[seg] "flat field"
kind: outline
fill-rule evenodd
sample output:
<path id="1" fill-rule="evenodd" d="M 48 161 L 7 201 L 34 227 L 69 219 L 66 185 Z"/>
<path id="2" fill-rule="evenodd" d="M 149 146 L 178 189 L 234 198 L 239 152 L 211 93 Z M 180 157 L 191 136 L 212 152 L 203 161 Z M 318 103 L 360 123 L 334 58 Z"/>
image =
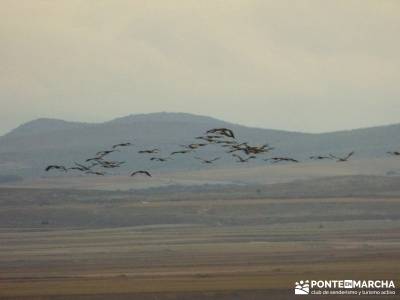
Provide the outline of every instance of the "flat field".
<path id="1" fill-rule="evenodd" d="M 396 197 L 366 198 L 351 198 L 275 199 L 271 198 L 219 200 L 199 197 L 178 201 L 167 195 L 150 201 L 103 192 L 96 194 L 80 191 L 61 191 L 25 189 L 21 190 L 7 190 L 0 202 L 0 299 L 220 299 L 294 299 L 294 282 L 303 279 L 393 279 L 400 286 L 400 199 Z M 327 296 L 326 299 L 353 299 L 345 296 Z M 378 299 L 395 299 L 383 296 Z"/>

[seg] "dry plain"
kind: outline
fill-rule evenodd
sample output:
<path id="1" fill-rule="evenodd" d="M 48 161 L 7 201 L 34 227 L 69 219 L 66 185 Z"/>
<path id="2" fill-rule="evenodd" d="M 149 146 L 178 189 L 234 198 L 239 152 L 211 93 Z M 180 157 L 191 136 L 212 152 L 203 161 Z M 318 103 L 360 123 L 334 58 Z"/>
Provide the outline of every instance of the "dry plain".
<path id="1" fill-rule="evenodd" d="M 229 192 L 224 192 L 225 197 L 221 201 L 219 193 L 198 195 L 191 200 L 186 192 L 184 199 L 172 193 L 151 198 L 118 192 L 25 189 L 2 189 L 0 197 L 0 299 L 294 299 L 294 282 L 303 279 L 392 279 L 399 283 L 400 257 L 400 202 L 398 197 L 265 198 L 261 197 L 244 198 L 236 196 L 230 199 Z M 342 296 L 337 299 L 352 299 Z"/>

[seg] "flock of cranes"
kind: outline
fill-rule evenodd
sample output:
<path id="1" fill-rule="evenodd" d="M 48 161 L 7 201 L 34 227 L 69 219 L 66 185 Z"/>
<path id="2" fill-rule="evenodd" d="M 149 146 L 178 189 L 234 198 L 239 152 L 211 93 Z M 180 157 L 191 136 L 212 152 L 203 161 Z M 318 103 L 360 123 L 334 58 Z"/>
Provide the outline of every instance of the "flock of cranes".
<path id="1" fill-rule="evenodd" d="M 171 152 L 169 156 L 163 157 L 155 155 L 160 154 L 161 150 L 157 148 L 146 149 L 138 151 L 139 154 L 150 154 L 155 156 L 150 157 L 150 161 L 166 162 L 173 159 L 177 155 L 182 155 L 191 153 L 203 147 L 210 145 L 218 145 L 226 149 L 225 153 L 229 154 L 239 163 L 245 163 L 262 155 L 270 152 L 275 149 L 267 144 L 259 145 L 251 145 L 246 142 L 239 142 L 231 129 L 225 128 L 214 128 L 209 130 L 202 136 L 195 137 L 196 140 L 200 140 L 202 142 L 193 143 L 186 145 L 180 145 L 181 149 Z M 133 146 L 131 142 L 126 142 L 113 145 L 110 150 L 99 151 L 92 157 L 85 160 L 85 163 L 80 163 L 74 162 L 74 166 L 68 167 L 61 165 L 50 165 L 46 167 L 45 171 L 56 170 L 64 172 L 73 171 L 79 171 L 88 174 L 103 176 L 107 174 L 105 169 L 111 169 L 118 168 L 125 164 L 125 161 L 116 161 L 107 159 L 107 156 L 113 153 L 118 152 L 123 148 Z M 347 162 L 356 153 L 353 151 L 342 157 L 331 154 L 327 155 L 310 156 L 309 159 L 314 160 L 334 160 L 337 162 Z M 285 162 L 294 163 L 299 163 L 299 160 L 291 157 L 269 157 L 262 160 L 273 163 Z M 212 164 L 216 161 L 221 159 L 221 157 L 207 158 L 196 156 L 194 158 L 205 164 Z M 130 176 L 142 175 L 150 177 L 152 176 L 150 172 L 146 170 L 131 171 Z M 395 151 L 387 153 L 394 156 L 400 156 L 400 152 Z"/>

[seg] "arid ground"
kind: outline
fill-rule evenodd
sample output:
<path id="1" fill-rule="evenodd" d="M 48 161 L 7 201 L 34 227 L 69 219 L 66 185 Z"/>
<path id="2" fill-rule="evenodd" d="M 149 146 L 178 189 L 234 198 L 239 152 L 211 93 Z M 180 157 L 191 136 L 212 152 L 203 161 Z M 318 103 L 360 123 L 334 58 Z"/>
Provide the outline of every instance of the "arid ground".
<path id="1" fill-rule="evenodd" d="M 160 194 L 152 200 L 147 197 L 125 192 L 18 189 L 2 188 L 0 192 L 0 299 L 294 299 L 294 281 L 305 279 L 393 279 L 399 285 L 400 255 L 400 202 L 398 197 L 278 198 L 253 197 L 249 199 L 237 196 L 230 198 L 227 190 L 224 195 L 193 193 L 193 200 L 186 192 L 182 198 L 173 193 Z M 338 295 L 337 300 L 352 298 Z M 326 299 L 337 299 L 328 295 Z"/>

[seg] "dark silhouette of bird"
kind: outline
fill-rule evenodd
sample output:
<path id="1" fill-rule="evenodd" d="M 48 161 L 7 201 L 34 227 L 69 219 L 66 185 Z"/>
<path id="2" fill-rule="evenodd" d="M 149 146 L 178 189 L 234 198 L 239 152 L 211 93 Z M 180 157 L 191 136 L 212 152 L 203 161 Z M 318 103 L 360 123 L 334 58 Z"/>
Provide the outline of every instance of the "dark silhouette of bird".
<path id="1" fill-rule="evenodd" d="M 199 157 L 195 157 L 195 159 L 197 159 L 201 161 L 203 162 L 201 163 L 210 164 L 211 164 L 215 161 L 220 159 L 220 157 L 216 157 L 216 158 L 210 160 L 201 158 Z"/>
<path id="2" fill-rule="evenodd" d="M 151 154 L 155 154 L 159 153 L 160 150 L 157 148 L 153 149 L 151 149 L 138 151 L 138 153 L 144 154 L 142 153 Z"/>
<path id="3" fill-rule="evenodd" d="M 332 157 L 332 158 L 337 160 L 337 162 L 346 162 L 353 156 L 355 152 L 353 151 L 351 152 L 347 155 L 344 157 L 338 157 L 331 154 L 330 153 L 330 157 Z"/>
<path id="4" fill-rule="evenodd" d="M 161 157 L 151 157 L 150 160 L 153 161 L 166 162 L 168 160 L 172 160 L 172 158 L 168 157 L 163 158 Z"/>
<path id="5" fill-rule="evenodd" d="M 115 149 L 113 150 L 108 150 L 97 152 L 95 157 L 89 158 L 85 160 L 86 162 L 95 161 L 101 160 L 103 158 L 109 154 L 113 153 L 114 152 L 119 152 L 119 150 Z"/>
<path id="6" fill-rule="evenodd" d="M 96 161 L 100 160 L 103 158 L 99 156 L 97 156 L 95 157 L 89 158 L 85 160 L 85 162 Z"/>
<path id="7" fill-rule="evenodd" d="M 239 163 L 247 162 L 252 159 L 256 159 L 261 154 L 265 154 L 275 149 L 268 144 L 258 145 L 252 145 L 246 142 L 239 142 L 236 138 L 234 133 L 231 129 L 225 128 L 214 128 L 209 130 L 204 135 L 194 138 L 201 140 L 190 144 L 180 145 L 182 148 L 172 152 L 168 157 L 157 157 L 162 155 L 155 155 L 161 151 L 158 148 L 141 150 L 137 153 L 150 154 L 155 154 L 149 160 L 154 161 L 165 162 L 173 158 L 169 157 L 177 154 L 185 154 L 197 151 L 200 147 L 204 147 L 211 144 L 226 148 L 222 151 L 232 154 Z M 96 170 L 101 170 L 121 167 L 126 161 L 118 161 L 108 160 L 104 157 L 114 152 L 120 152 L 120 148 L 134 145 L 130 142 L 124 142 L 112 145 L 112 149 L 97 152 L 94 157 L 86 159 L 85 162 L 93 162 L 89 164 L 73 162 L 76 164 L 70 168 L 60 165 L 50 165 L 46 167 L 46 172 L 53 169 L 66 172 L 69 170 L 75 170 L 83 172 L 86 174 L 92 174 L 102 176 L 108 173 Z M 346 162 L 356 153 L 353 151 L 342 157 L 331 154 L 327 156 L 321 155 L 310 156 L 309 158 L 313 160 L 323 160 L 327 159 L 339 162 Z M 290 162 L 299 163 L 299 160 L 289 157 L 272 157 L 264 159 L 273 163 L 284 162 Z M 193 157 L 205 164 L 210 164 L 222 158 L 218 157 L 211 159 L 207 159 L 199 157 Z M 141 174 L 150 177 L 152 176 L 149 171 L 139 170 L 131 173 L 130 175 L 133 176 Z M 400 156 L 400 151 L 386 152 L 394 156 Z"/>
<path id="8" fill-rule="evenodd" d="M 180 145 L 180 146 L 185 148 L 188 149 L 195 150 L 193 149 L 198 149 L 199 147 L 203 147 L 208 145 L 204 143 L 191 143 L 193 144 L 185 145 Z"/>
<path id="9" fill-rule="evenodd" d="M 232 147 L 232 145 L 231 144 L 219 143 L 222 144 L 221 147 L 228 148 L 228 147 Z"/>
<path id="10" fill-rule="evenodd" d="M 221 135 L 206 135 L 205 137 L 209 139 L 222 139 L 225 137 Z"/>
<path id="11" fill-rule="evenodd" d="M 130 176 L 134 176 L 140 174 L 147 175 L 145 176 L 152 177 L 152 176 L 148 171 L 142 170 L 138 170 L 140 171 L 136 171 L 132 172 Z"/>
<path id="12" fill-rule="evenodd" d="M 227 153 L 231 153 L 235 152 L 240 151 L 244 152 L 246 155 L 250 155 L 254 154 L 255 155 L 259 154 L 266 153 L 274 149 L 267 144 L 262 145 L 258 146 L 250 146 L 248 143 L 244 142 L 246 143 L 236 144 L 232 145 L 230 150 L 227 151 Z"/>
<path id="13" fill-rule="evenodd" d="M 85 171 L 85 170 L 79 167 L 71 167 L 69 168 L 68 169 L 68 170 L 72 170 Z"/>
<path id="14" fill-rule="evenodd" d="M 172 152 L 171 153 L 170 155 L 180 154 L 184 154 L 189 153 L 193 150 L 180 150 Z"/>
<path id="15" fill-rule="evenodd" d="M 227 128 L 214 128 L 209 130 L 205 133 L 209 134 L 211 134 L 210 133 L 223 135 L 230 138 L 235 138 L 235 136 L 232 130 Z"/>
<path id="16" fill-rule="evenodd" d="M 120 146 L 124 147 L 124 145 L 129 146 L 127 145 L 132 143 L 122 143 L 113 146 L 113 150 L 106 150 L 97 152 L 95 157 L 92 157 L 85 160 L 86 162 L 93 161 L 98 161 L 102 159 L 109 154 L 113 153 L 114 152 L 121 152 L 117 149 L 116 148 Z"/>
<path id="17" fill-rule="evenodd" d="M 95 171 L 90 170 L 85 172 L 87 174 L 91 174 L 99 176 L 103 176 L 107 173 L 103 172 Z"/>
<path id="18" fill-rule="evenodd" d="M 76 162 L 73 163 L 77 166 L 68 168 L 70 170 L 87 171 L 92 170 L 90 169 L 96 165 L 98 164 L 96 163 L 92 164 L 91 166 L 87 166 L 80 164 Z"/>
<path id="19" fill-rule="evenodd" d="M 386 152 L 389 154 L 395 156 L 400 156 L 400 152 L 398 151 L 389 151 L 391 152 Z"/>
<path id="20" fill-rule="evenodd" d="M 115 149 L 113 150 L 108 150 L 97 152 L 96 155 L 98 157 L 103 157 L 114 152 L 119 152 L 119 150 Z"/>
<path id="21" fill-rule="evenodd" d="M 247 145 L 245 149 L 244 147 L 244 151 L 247 155 L 251 154 L 255 154 L 266 153 L 274 149 L 275 148 L 269 147 L 268 143 L 260 146 L 251 146 Z"/>
<path id="22" fill-rule="evenodd" d="M 255 159 L 257 157 L 253 155 L 252 155 L 246 158 L 244 158 L 237 154 L 232 154 L 232 156 L 237 158 L 237 162 L 243 163 L 247 162 L 251 159 Z"/>
<path id="23" fill-rule="evenodd" d="M 322 160 L 327 159 L 331 160 L 334 159 L 330 156 L 310 156 L 309 158 L 313 160 Z"/>
<path id="24" fill-rule="evenodd" d="M 232 145 L 230 150 L 227 151 L 227 153 L 231 153 L 239 151 L 246 151 L 244 150 L 248 147 L 248 143 L 244 142 L 245 143 L 236 144 Z"/>
<path id="25" fill-rule="evenodd" d="M 117 168 L 121 166 L 123 164 L 125 164 L 125 161 L 110 161 L 100 160 L 98 161 L 101 166 L 101 167 L 106 168 Z"/>
<path id="26" fill-rule="evenodd" d="M 210 144 L 212 144 L 216 142 L 214 138 L 207 136 L 198 136 L 200 137 L 195 137 L 195 139 L 198 139 L 203 140 L 209 143 Z"/>
<path id="27" fill-rule="evenodd" d="M 67 172 L 67 168 L 65 166 L 59 165 L 50 165 L 46 167 L 45 171 L 47 172 L 53 169 L 62 171 Z"/>
<path id="28" fill-rule="evenodd" d="M 116 144 L 112 146 L 112 149 L 116 149 L 118 147 L 125 147 L 130 146 L 133 144 L 129 142 L 125 142 L 127 143 L 122 143 Z"/>

